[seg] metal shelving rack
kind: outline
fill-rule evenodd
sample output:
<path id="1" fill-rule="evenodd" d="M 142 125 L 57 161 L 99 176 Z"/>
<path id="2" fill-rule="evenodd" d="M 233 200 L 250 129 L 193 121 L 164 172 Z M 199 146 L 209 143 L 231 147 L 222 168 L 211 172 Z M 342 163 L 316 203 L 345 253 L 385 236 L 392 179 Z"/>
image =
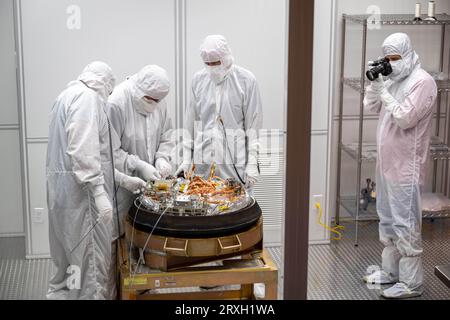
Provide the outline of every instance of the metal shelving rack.
<path id="1" fill-rule="evenodd" d="M 369 83 L 365 76 L 366 66 L 368 23 L 370 15 L 348 15 L 344 14 L 343 19 L 340 88 L 340 96 L 338 120 L 338 148 L 337 189 L 335 223 L 340 224 L 340 210 L 341 206 L 354 217 L 356 224 L 356 244 L 358 240 L 358 222 L 378 219 L 374 202 L 370 203 L 363 215 L 359 206 L 359 197 L 361 188 L 362 164 L 376 161 L 376 143 L 363 143 L 363 124 L 365 119 L 363 102 L 365 90 Z M 437 160 L 445 160 L 445 175 L 448 176 L 450 153 L 448 145 L 450 140 L 448 95 L 450 91 L 450 80 L 437 81 L 439 92 L 437 102 L 437 116 L 436 137 L 440 134 L 441 103 L 442 95 L 447 95 L 447 104 L 445 114 L 446 124 L 445 141 L 431 147 L 431 157 L 434 162 L 433 193 L 436 189 Z M 450 14 L 439 14 L 436 21 L 414 21 L 414 15 L 408 15 L 394 14 L 392 15 L 381 15 L 378 23 L 384 26 L 415 26 L 419 27 L 434 26 L 441 26 L 440 72 L 444 72 L 445 47 L 449 37 L 446 38 L 446 28 L 450 23 Z M 362 31 L 361 73 L 359 78 L 345 78 L 345 63 L 347 22 L 362 25 Z M 359 93 L 358 136 L 357 142 L 352 144 L 344 144 L 342 134 L 344 110 L 344 90 L 347 87 Z M 355 196 L 341 196 L 341 171 L 342 151 L 357 163 L 357 176 Z M 423 216 L 428 218 L 441 217 L 450 217 L 450 207 L 434 212 L 423 212 Z"/>

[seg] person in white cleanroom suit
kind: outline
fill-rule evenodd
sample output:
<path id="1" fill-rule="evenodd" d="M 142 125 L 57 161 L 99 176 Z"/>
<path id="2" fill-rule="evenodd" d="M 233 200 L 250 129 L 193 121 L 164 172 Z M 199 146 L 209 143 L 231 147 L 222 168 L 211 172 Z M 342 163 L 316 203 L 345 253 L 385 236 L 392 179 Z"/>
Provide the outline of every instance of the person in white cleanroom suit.
<path id="1" fill-rule="evenodd" d="M 216 164 L 216 175 L 225 178 L 233 178 L 246 185 L 247 189 L 251 189 L 259 177 L 258 156 L 258 133 L 262 126 L 262 108 L 260 95 L 257 82 L 254 75 L 249 71 L 234 64 L 232 53 L 225 38 L 220 35 L 210 35 L 204 39 L 199 52 L 206 67 L 194 75 L 191 86 L 190 105 L 186 107 L 184 125 L 185 133 L 183 141 L 183 161 L 176 173 L 189 171 L 193 162 L 196 167 L 196 173 L 208 177 L 212 163 Z"/>
<path id="2" fill-rule="evenodd" d="M 118 149 L 116 140 L 116 146 L 111 145 L 109 126 L 104 108 L 107 97 L 113 90 L 115 79 L 109 66 L 102 62 L 93 62 L 86 67 L 76 81 L 70 82 L 65 90 L 57 97 L 50 114 L 49 136 L 46 167 L 47 179 L 47 199 L 49 222 L 50 253 L 56 268 L 56 272 L 50 281 L 47 299 L 105 299 L 110 297 L 107 288 L 108 273 L 111 255 L 112 228 L 113 212 L 111 201 L 113 193 L 113 171 L 111 149 Z M 136 191 L 145 184 L 141 179 L 127 176 L 116 170 L 116 180 L 119 185 L 127 188 L 131 191 Z M 130 159 L 124 159 L 124 162 L 114 164 L 124 172 Z"/>
<path id="3" fill-rule="evenodd" d="M 121 145 L 119 152 L 119 158 L 125 158 L 132 154 L 137 160 L 128 169 L 125 173 L 131 175 L 139 174 L 139 168 L 144 168 L 139 175 L 146 180 L 154 180 L 166 177 L 173 173 L 170 154 L 175 145 L 175 141 L 171 138 L 173 127 L 167 108 L 166 97 L 170 88 L 170 82 L 166 71 L 157 65 L 147 65 L 137 73 L 117 86 L 108 100 L 107 111 L 112 125 L 119 136 Z M 120 188 L 118 192 L 120 219 L 121 224 L 134 198 L 128 190 Z M 122 224 L 119 232 L 125 232 Z M 114 236 L 118 236 L 117 229 Z"/>
<path id="4" fill-rule="evenodd" d="M 405 298 L 421 295 L 424 274 L 421 257 L 422 252 L 421 229 L 421 189 L 425 180 L 426 164 L 428 159 L 433 109 L 437 94 L 437 87 L 432 77 L 422 69 L 418 56 L 412 47 L 409 37 L 402 33 L 396 33 L 389 36 L 382 45 L 384 56 L 390 59 L 393 71 L 385 83 L 381 76 L 368 87 L 364 102 L 365 108 L 380 114 L 377 132 L 377 211 L 380 219 L 379 228 L 380 241 L 385 245 L 382 255 L 382 269 L 363 278 L 367 283 L 386 284 L 395 283 L 395 285 L 383 291 L 382 296 L 389 298 Z"/>

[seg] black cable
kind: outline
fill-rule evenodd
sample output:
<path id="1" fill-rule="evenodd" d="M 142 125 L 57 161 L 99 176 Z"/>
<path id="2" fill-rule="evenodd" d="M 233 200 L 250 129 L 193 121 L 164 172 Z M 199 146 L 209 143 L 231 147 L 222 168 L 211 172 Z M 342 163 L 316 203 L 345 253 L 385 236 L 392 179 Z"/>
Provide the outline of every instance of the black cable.
<path id="1" fill-rule="evenodd" d="M 220 115 L 219 115 L 218 119 L 222 126 L 222 129 L 226 144 L 228 152 L 230 156 L 231 162 L 232 160 L 232 165 L 242 185 L 245 185 L 245 183 L 241 176 L 240 175 L 233 160 L 233 156 L 229 147 L 225 127 L 222 119 Z"/>
<path id="2" fill-rule="evenodd" d="M 114 195 L 113 199 L 115 207 L 116 216 L 118 228 L 118 236 L 120 236 L 121 235 L 120 224 L 119 225 L 120 220 L 119 216 L 118 207 L 117 193 L 119 186 L 116 186 L 115 173 L 115 169 L 114 158 L 112 142 L 111 125 L 108 117 L 106 113 L 105 111 L 105 113 L 107 120 L 108 125 L 109 141 L 110 152 L 112 168 L 113 186 L 113 191 L 114 189 L 113 195 Z"/>
<path id="3" fill-rule="evenodd" d="M 118 232 L 117 239 L 113 240 L 116 242 L 115 247 L 116 254 L 115 256 L 117 261 L 119 247 L 119 241 L 117 240 L 121 237 L 120 220 L 118 206 L 118 201 L 117 197 L 118 185 L 116 187 L 114 158 L 112 142 L 111 126 L 110 121 L 107 114 L 103 108 L 107 120 L 109 137 L 110 154 L 112 170 L 113 186 L 114 193 L 113 194 L 113 198 L 115 209 L 117 224 L 117 230 Z M 116 293 L 116 298 L 120 297 L 119 296 L 120 288 L 120 275 L 116 267 L 116 282 L 118 286 Z"/>
<path id="4" fill-rule="evenodd" d="M 167 211 L 168 211 L 169 207 L 166 207 L 162 212 L 160 216 L 157 220 L 152 229 L 144 245 L 144 248 L 142 248 L 142 251 L 145 251 L 146 248 L 150 239 L 153 234 L 153 233 L 160 221 Z M 134 279 L 138 271 L 140 261 L 142 261 L 142 259 L 141 259 L 143 255 L 140 254 L 140 256 L 136 264 L 137 264 L 133 274 L 132 277 L 131 284 L 135 283 L 134 282 Z M 130 263 L 131 265 L 131 260 Z"/>
<path id="5" fill-rule="evenodd" d="M 94 224 L 85 234 L 80 240 L 74 247 L 70 252 L 71 255 L 75 249 L 79 248 L 78 247 L 82 242 L 88 235 L 97 225 L 99 222 L 97 219 Z M 71 264 L 67 265 L 70 266 L 70 265 Z"/>
<path id="6" fill-rule="evenodd" d="M 133 245 L 134 237 L 135 224 L 137 217 L 137 215 L 141 207 L 142 203 L 143 202 L 140 202 L 138 207 L 136 204 L 136 200 L 139 198 L 136 198 L 133 203 L 137 208 L 133 221 L 131 232 L 130 248 L 129 253 L 129 272 L 131 275 L 131 250 Z"/>

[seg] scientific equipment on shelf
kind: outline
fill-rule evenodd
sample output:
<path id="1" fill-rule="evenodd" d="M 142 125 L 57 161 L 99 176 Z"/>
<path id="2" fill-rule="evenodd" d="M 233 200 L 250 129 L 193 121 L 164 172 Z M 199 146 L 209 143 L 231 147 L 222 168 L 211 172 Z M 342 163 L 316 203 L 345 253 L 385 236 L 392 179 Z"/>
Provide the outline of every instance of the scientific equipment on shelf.
<path id="1" fill-rule="evenodd" d="M 376 192 L 375 187 L 376 189 L 376 183 L 369 178 L 367 178 L 366 181 L 367 185 L 366 188 L 361 189 L 360 204 L 360 209 L 367 211 L 370 202 L 371 203 L 375 203 L 376 201 Z"/>
<path id="2" fill-rule="evenodd" d="M 425 21 L 437 21 L 436 16 L 436 5 L 435 1 L 429 1 L 428 6 L 428 15 Z"/>
<path id="3" fill-rule="evenodd" d="M 415 8 L 415 15 L 413 21 L 419 21 L 423 20 L 421 18 L 421 3 L 416 3 Z"/>
<path id="4" fill-rule="evenodd" d="M 436 14 L 436 5 L 435 1 L 429 1 L 428 5 L 428 9 L 427 16 L 424 20 L 434 22 L 432 21 L 437 21 Z M 415 13 L 413 21 L 418 22 L 418 21 L 422 21 L 421 14 L 421 3 L 416 3 L 415 8 Z"/>

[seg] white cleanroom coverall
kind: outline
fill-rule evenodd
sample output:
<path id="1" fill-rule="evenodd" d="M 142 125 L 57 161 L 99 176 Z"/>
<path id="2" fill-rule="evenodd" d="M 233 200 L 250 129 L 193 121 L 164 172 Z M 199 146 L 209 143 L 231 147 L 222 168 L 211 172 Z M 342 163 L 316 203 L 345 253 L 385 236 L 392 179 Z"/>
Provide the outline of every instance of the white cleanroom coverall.
<path id="1" fill-rule="evenodd" d="M 204 176 L 208 176 L 211 164 L 216 163 L 216 175 L 225 178 L 233 178 L 244 183 L 250 190 L 259 177 L 258 158 L 258 135 L 261 128 L 263 119 L 261 99 L 257 82 L 254 75 L 249 71 L 233 63 L 233 57 L 224 36 L 212 35 L 205 39 L 200 49 L 201 56 L 205 64 L 220 61 L 220 65 L 206 65 L 204 69 L 194 75 L 191 86 L 190 104 L 186 107 L 185 114 L 184 128 L 186 132 L 183 143 L 183 163 L 177 171 L 186 171 L 193 162 L 196 166 L 196 173 Z"/>
<path id="2" fill-rule="evenodd" d="M 366 108 L 380 114 L 377 132 L 377 211 L 380 218 L 379 229 L 380 240 L 385 246 L 382 256 L 382 269 L 410 290 L 419 289 L 423 281 L 421 226 L 421 211 L 420 192 L 425 180 L 426 165 L 428 160 L 433 108 L 437 93 L 435 81 L 421 66 L 418 55 L 412 48 L 409 37 L 405 34 L 399 33 L 389 36 L 383 43 L 384 56 L 400 55 L 402 60 L 392 61 L 393 72 L 385 84 L 381 77 L 368 87 L 364 102 Z"/>
<path id="3" fill-rule="evenodd" d="M 160 170 L 165 175 L 172 173 L 170 154 L 176 143 L 172 137 L 173 125 L 167 109 L 166 97 L 170 88 L 169 79 L 165 70 L 155 65 L 149 65 L 117 86 L 108 100 L 107 111 L 112 125 L 120 140 L 119 161 L 121 162 L 132 154 L 135 161 L 128 166 L 125 175 L 139 175 L 146 180 L 151 178 L 142 175 L 139 170 L 140 165 L 153 169 L 158 177 Z M 132 193 L 123 188 L 119 188 L 118 195 L 120 222 L 122 223 L 134 198 Z M 158 101 L 158 103 L 145 101 L 144 96 L 148 96 Z M 124 230 L 122 225 L 120 229 L 123 234 Z M 117 229 L 113 237 L 117 237 Z"/>
<path id="4" fill-rule="evenodd" d="M 108 297 L 106 284 L 111 253 L 111 238 L 112 200 L 113 172 L 110 154 L 108 126 L 104 109 L 105 99 L 114 87 L 114 79 L 111 69 L 103 62 L 93 62 L 87 66 L 77 80 L 70 83 L 66 89 L 59 95 L 51 110 L 46 170 L 47 174 L 47 201 L 49 217 L 50 252 L 57 271 L 50 281 L 47 297 L 51 299 L 104 299 Z"/>

